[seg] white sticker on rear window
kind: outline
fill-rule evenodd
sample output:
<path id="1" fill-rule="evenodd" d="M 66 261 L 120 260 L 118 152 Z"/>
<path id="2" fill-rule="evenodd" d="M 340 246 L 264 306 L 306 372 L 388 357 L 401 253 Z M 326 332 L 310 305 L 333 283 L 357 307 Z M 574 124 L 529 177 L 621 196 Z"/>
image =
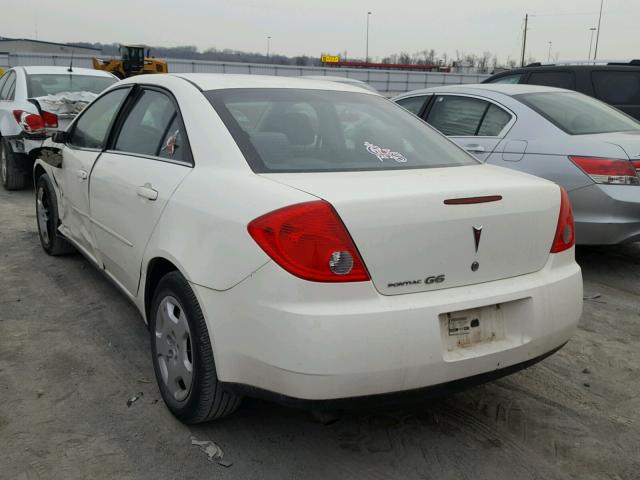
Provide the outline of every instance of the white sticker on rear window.
<path id="1" fill-rule="evenodd" d="M 403 163 L 407 162 L 407 158 L 399 152 L 391 151 L 390 149 L 381 147 L 365 141 L 364 145 L 369 153 L 376 156 L 382 163 L 385 160 L 394 160 L 399 163 Z"/>

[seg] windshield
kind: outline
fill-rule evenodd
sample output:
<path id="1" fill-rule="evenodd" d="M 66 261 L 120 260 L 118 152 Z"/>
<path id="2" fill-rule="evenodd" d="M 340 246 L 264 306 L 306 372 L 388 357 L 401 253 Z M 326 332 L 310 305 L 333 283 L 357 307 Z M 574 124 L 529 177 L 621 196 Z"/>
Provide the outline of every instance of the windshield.
<path id="1" fill-rule="evenodd" d="M 84 91 L 98 94 L 119 80 L 115 78 L 89 75 L 65 74 L 28 74 L 27 81 L 28 97 L 34 98 L 66 92 L 79 92 Z"/>
<path id="2" fill-rule="evenodd" d="M 605 103 L 588 96 L 572 92 L 545 92 L 515 95 L 515 98 L 539 113 L 567 133 L 572 135 L 593 134 L 623 131 L 640 130 L 639 122 Z"/>
<path id="3" fill-rule="evenodd" d="M 229 89 L 204 92 L 233 136 L 254 172 L 279 172 L 371 170 L 390 170 L 467 165 L 477 164 L 477 161 L 409 112 L 380 96 L 352 92 L 298 89 Z"/>

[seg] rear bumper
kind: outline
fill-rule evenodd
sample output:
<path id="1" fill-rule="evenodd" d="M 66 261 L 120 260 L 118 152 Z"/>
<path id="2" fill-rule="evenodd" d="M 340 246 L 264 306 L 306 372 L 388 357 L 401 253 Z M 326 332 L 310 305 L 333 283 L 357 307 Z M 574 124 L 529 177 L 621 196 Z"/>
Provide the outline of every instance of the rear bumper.
<path id="1" fill-rule="evenodd" d="M 380 295 L 370 282 L 347 284 L 323 284 L 302 281 L 288 274 L 271 261 L 233 289 L 221 292 L 192 284 L 205 315 L 211 337 L 219 380 L 224 382 L 240 384 L 292 398 L 310 400 L 326 400 L 394 393 L 437 386 L 482 375 L 492 375 L 518 365 L 525 365 L 563 345 L 575 332 L 582 307 L 582 278 L 572 250 L 551 256 L 543 269 L 535 273 L 498 281 L 429 292 L 390 296 Z M 442 314 L 497 304 L 505 305 L 505 335 L 503 339 L 451 351 L 445 345 L 446 335 L 442 325 Z"/>
<path id="2" fill-rule="evenodd" d="M 28 136 L 25 134 L 6 138 L 11 148 L 13 153 L 15 153 L 16 165 L 20 172 L 26 175 L 31 175 L 35 159 L 30 155 L 31 151 L 42 146 L 45 137 Z"/>
<path id="3" fill-rule="evenodd" d="M 569 192 L 575 215 L 577 244 L 598 245 L 617 244 L 627 242 L 640 241 L 640 186 L 632 186 L 598 185 L 595 184 Z"/>

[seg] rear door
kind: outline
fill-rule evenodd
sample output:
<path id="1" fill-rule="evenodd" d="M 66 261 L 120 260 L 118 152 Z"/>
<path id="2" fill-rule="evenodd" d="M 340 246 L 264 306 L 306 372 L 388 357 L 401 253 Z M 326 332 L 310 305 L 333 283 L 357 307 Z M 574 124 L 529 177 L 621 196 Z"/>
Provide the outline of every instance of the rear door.
<path id="1" fill-rule="evenodd" d="M 621 110 L 637 119 L 640 119 L 640 70 L 608 70 L 595 70 L 591 72 L 591 79 L 595 93 L 595 97 Z"/>
<path id="2" fill-rule="evenodd" d="M 424 117 L 426 121 L 481 161 L 486 161 L 515 120 L 515 116 L 503 107 L 486 99 L 465 95 L 442 94 L 435 97 Z"/>
<path id="3" fill-rule="evenodd" d="M 192 170 L 193 162 L 185 131 L 176 101 L 169 92 L 155 87 L 141 87 L 118 121 L 108 150 L 101 155 L 91 174 L 90 181 L 90 202 L 97 248 L 106 271 L 132 296 L 137 292 L 142 257 L 149 238 L 168 200 L 182 180 Z"/>
<path id="4" fill-rule="evenodd" d="M 93 256 L 95 252 L 95 243 L 92 233 L 88 191 L 89 186 L 88 179 L 94 164 L 105 147 L 109 131 L 119 110 L 130 91 L 130 88 L 118 88 L 107 93 L 92 104 L 84 111 L 72 128 L 68 142 L 62 147 L 63 163 L 59 173 L 54 172 L 55 179 L 61 185 L 60 212 L 60 218 L 65 235 L 69 237 Z"/>

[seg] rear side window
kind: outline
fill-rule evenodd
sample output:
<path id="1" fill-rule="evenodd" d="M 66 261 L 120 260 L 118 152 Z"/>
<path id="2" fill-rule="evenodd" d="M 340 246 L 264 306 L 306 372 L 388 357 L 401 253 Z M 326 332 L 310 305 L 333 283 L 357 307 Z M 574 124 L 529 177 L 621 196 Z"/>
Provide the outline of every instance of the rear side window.
<path id="1" fill-rule="evenodd" d="M 528 84 L 530 84 L 560 88 L 575 90 L 575 76 L 573 72 L 563 71 L 551 71 L 549 72 L 535 72 L 531 73 L 527 81 Z"/>
<path id="2" fill-rule="evenodd" d="M 640 105 L 640 72 L 602 71 L 594 71 L 592 74 L 592 79 L 596 94 L 598 98 L 608 103 L 616 105 Z"/>
<path id="3" fill-rule="evenodd" d="M 155 90 L 142 90 L 121 126 L 113 150 L 124 152 L 165 158 L 175 160 L 185 160 L 183 144 L 183 136 L 179 125 L 178 114 L 175 106 L 171 98 L 165 94 Z"/>
<path id="4" fill-rule="evenodd" d="M 0 77 L 0 92 L 1 94 L 4 85 L 9 76 L 10 72 L 6 72 L 5 74 Z M 2 99 L 0 95 L 0 100 Z"/>
<path id="5" fill-rule="evenodd" d="M 230 89 L 209 91 L 205 94 L 227 127 L 254 172 L 325 172 L 367 170 L 388 170 L 441 167 L 478 164 L 479 163 L 432 129 L 414 115 L 381 96 L 355 92 L 308 89 Z"/>
<path id="6" fill-rule="evenodd" d="M 491 80 L 486 83 L 505 84 L 515 84 L 519 83 L 523 75 L 523 74 L 518 73 L 520 74 L 515 74 L 507 75 Z"/>
<path id="7" fill-rule="evenodd" d="M 545 92 L 516 95 L 514 97 L 540 114 L 565 132 L 574 135 L 604 133 L 622 131 L 640 131 L 640 123 L 625 114 L 603 102 L 594 98 L 574 92 Z"/>
<path id="8" fill-rule="evenodd" d="M 15 90 L 16 74 L 10 71 L 0 91 L 0 100 L 13 100 Z"/>
<path id="9" fill-rule="evenodd" d="M 80 148 L 103 149 L 105 146 L 106 138 L 112 123 L 119 108 L 129 92 L 129 88 L 119 88 L 106 94 L 89 105 L 83 112 L 74 125 L 69 143 L 74 146 Z"/>
<path id="10" fill-rule="evenodd" d="M 478 131 L 477 136 L 498 136 L 510 121 L 512 117 L 511 114 L 499 107 L 493 104 L 490 104 Z"/>
<path id="11" fill-rule="evenodd" d="M 427 118 L 427 122 L 447 136 L 475 136 L 479 130 L 480 124 L 490 103 L 476 98 L 450 95 L 444 95 L 436 98 Z"/>
<path id="12" fill-rule="evenodd" d="M 419 114 L 423 107 L 428 96 L 415 96 L 413 97 L 405 98 L 395 101 L 400 105 L 415 115 L 419 115 Z"/>

